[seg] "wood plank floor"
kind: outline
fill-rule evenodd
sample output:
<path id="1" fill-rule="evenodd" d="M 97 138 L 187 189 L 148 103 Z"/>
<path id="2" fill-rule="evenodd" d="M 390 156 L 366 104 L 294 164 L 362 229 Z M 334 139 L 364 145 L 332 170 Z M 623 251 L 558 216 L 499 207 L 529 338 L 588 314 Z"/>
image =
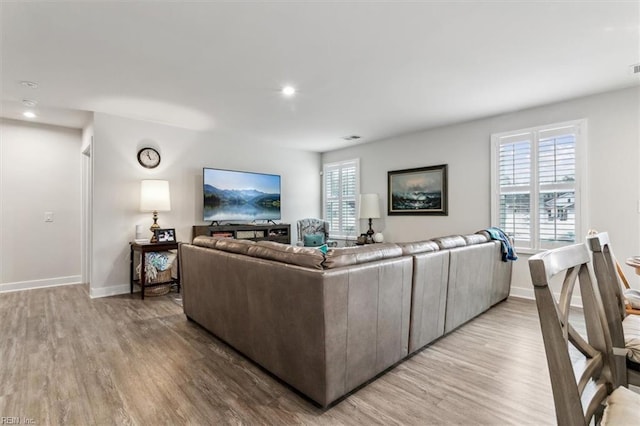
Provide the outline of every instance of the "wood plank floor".
<path id="1" fill-rule="evenodd" d="M 139 299 L 139 293 L 92 300 L 88 298 L 88 285 L 69 286 L 0 294 L 0 415 L 30 419 L 39 424 L 104 425 L 258 424 L 383 425 L 475 424 L 496 425 L 555 424 L 553 400 L 534 301 L 511 298 L 427 348 L 327 410 L 316 407 L 193 323 L 186 320 L 181 308 L 168 296 Z"/>

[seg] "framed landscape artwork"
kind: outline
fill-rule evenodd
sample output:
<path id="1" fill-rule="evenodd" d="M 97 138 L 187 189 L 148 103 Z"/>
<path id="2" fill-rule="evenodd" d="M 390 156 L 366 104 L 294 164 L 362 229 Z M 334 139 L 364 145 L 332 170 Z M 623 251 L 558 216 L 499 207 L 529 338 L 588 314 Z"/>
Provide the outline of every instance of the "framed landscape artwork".
<path id="1" fill-rule="evenodd" d="M 441 165 L 394 171 L 388 171 L 388 215 L 448 215 L 447 170 L 447 165 Z"/>

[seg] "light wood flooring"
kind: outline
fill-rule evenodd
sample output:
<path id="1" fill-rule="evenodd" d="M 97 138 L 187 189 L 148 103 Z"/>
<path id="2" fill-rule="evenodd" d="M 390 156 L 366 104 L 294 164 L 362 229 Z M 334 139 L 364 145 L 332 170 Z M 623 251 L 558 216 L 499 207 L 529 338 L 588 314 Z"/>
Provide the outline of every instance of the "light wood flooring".
<path id="1" fill-rule="evenodd" d="M 39 425 L 96 425 L 267 424 L 422 425 L 437 424 L 534 425 L 555 424 L 552 394 L 534 301 L 511 298 L 433 344 L 327 410 L 320 409 L 265 372 L 186 318 L 171 296 L 139 298 L 139 293 L 92 300 L 88 296 L 87 284 L 0 294 L 0 417 L 20 417 L 22 424 L 29 418 Z"/>

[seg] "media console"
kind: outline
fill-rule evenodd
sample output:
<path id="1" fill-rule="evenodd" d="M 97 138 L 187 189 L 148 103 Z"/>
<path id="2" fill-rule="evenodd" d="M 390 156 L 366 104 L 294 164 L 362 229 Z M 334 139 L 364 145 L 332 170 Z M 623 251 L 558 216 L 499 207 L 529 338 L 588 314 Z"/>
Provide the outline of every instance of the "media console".
<path id="1" fill-rule="evenodd" d="M 263 241 L 261 240 L 272 241 L 287 244 L 291 243 L 290 224 L 280 224 L 276 225 L 272 224 L 263 225 L 245 224 L 228 224 L 226 225 L 195 225 L 192 230 L 193 238 L 200 235 L 212 236 L 222 238 L 226 238 L 243 239 L 255 241 Z"/>

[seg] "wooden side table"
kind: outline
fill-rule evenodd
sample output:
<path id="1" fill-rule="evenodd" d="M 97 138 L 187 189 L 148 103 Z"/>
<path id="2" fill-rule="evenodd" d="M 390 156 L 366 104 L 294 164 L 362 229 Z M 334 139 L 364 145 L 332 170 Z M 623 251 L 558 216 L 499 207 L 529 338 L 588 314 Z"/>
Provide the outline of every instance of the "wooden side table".
<path id="1" fill-rule="evenodd" d="M 155 283 L 146 283 L 146 274 L 144 262 L 146 261 L 146 253 L 153 252 L 158 252 L 178 249 L 179 242 L 142 243 L 130 242 L 130 292 L 133 293 L 134 284 L 138 284 L 141 288 L 141 298 L 144 300 L 145 287 L 153 287 L 161 285 L 168 285 L 176 284 L 178 292 L 180 292 L 180 265 L 178 261 L 177 265 L 177 278 L 172 278 L 167 281 Z M 136 252 L 140 253 L 142 265 L 140 272 L 140 277 L 136 281 L 134 272 L 135 268 L 134 263 L 135 254 Z"/>

